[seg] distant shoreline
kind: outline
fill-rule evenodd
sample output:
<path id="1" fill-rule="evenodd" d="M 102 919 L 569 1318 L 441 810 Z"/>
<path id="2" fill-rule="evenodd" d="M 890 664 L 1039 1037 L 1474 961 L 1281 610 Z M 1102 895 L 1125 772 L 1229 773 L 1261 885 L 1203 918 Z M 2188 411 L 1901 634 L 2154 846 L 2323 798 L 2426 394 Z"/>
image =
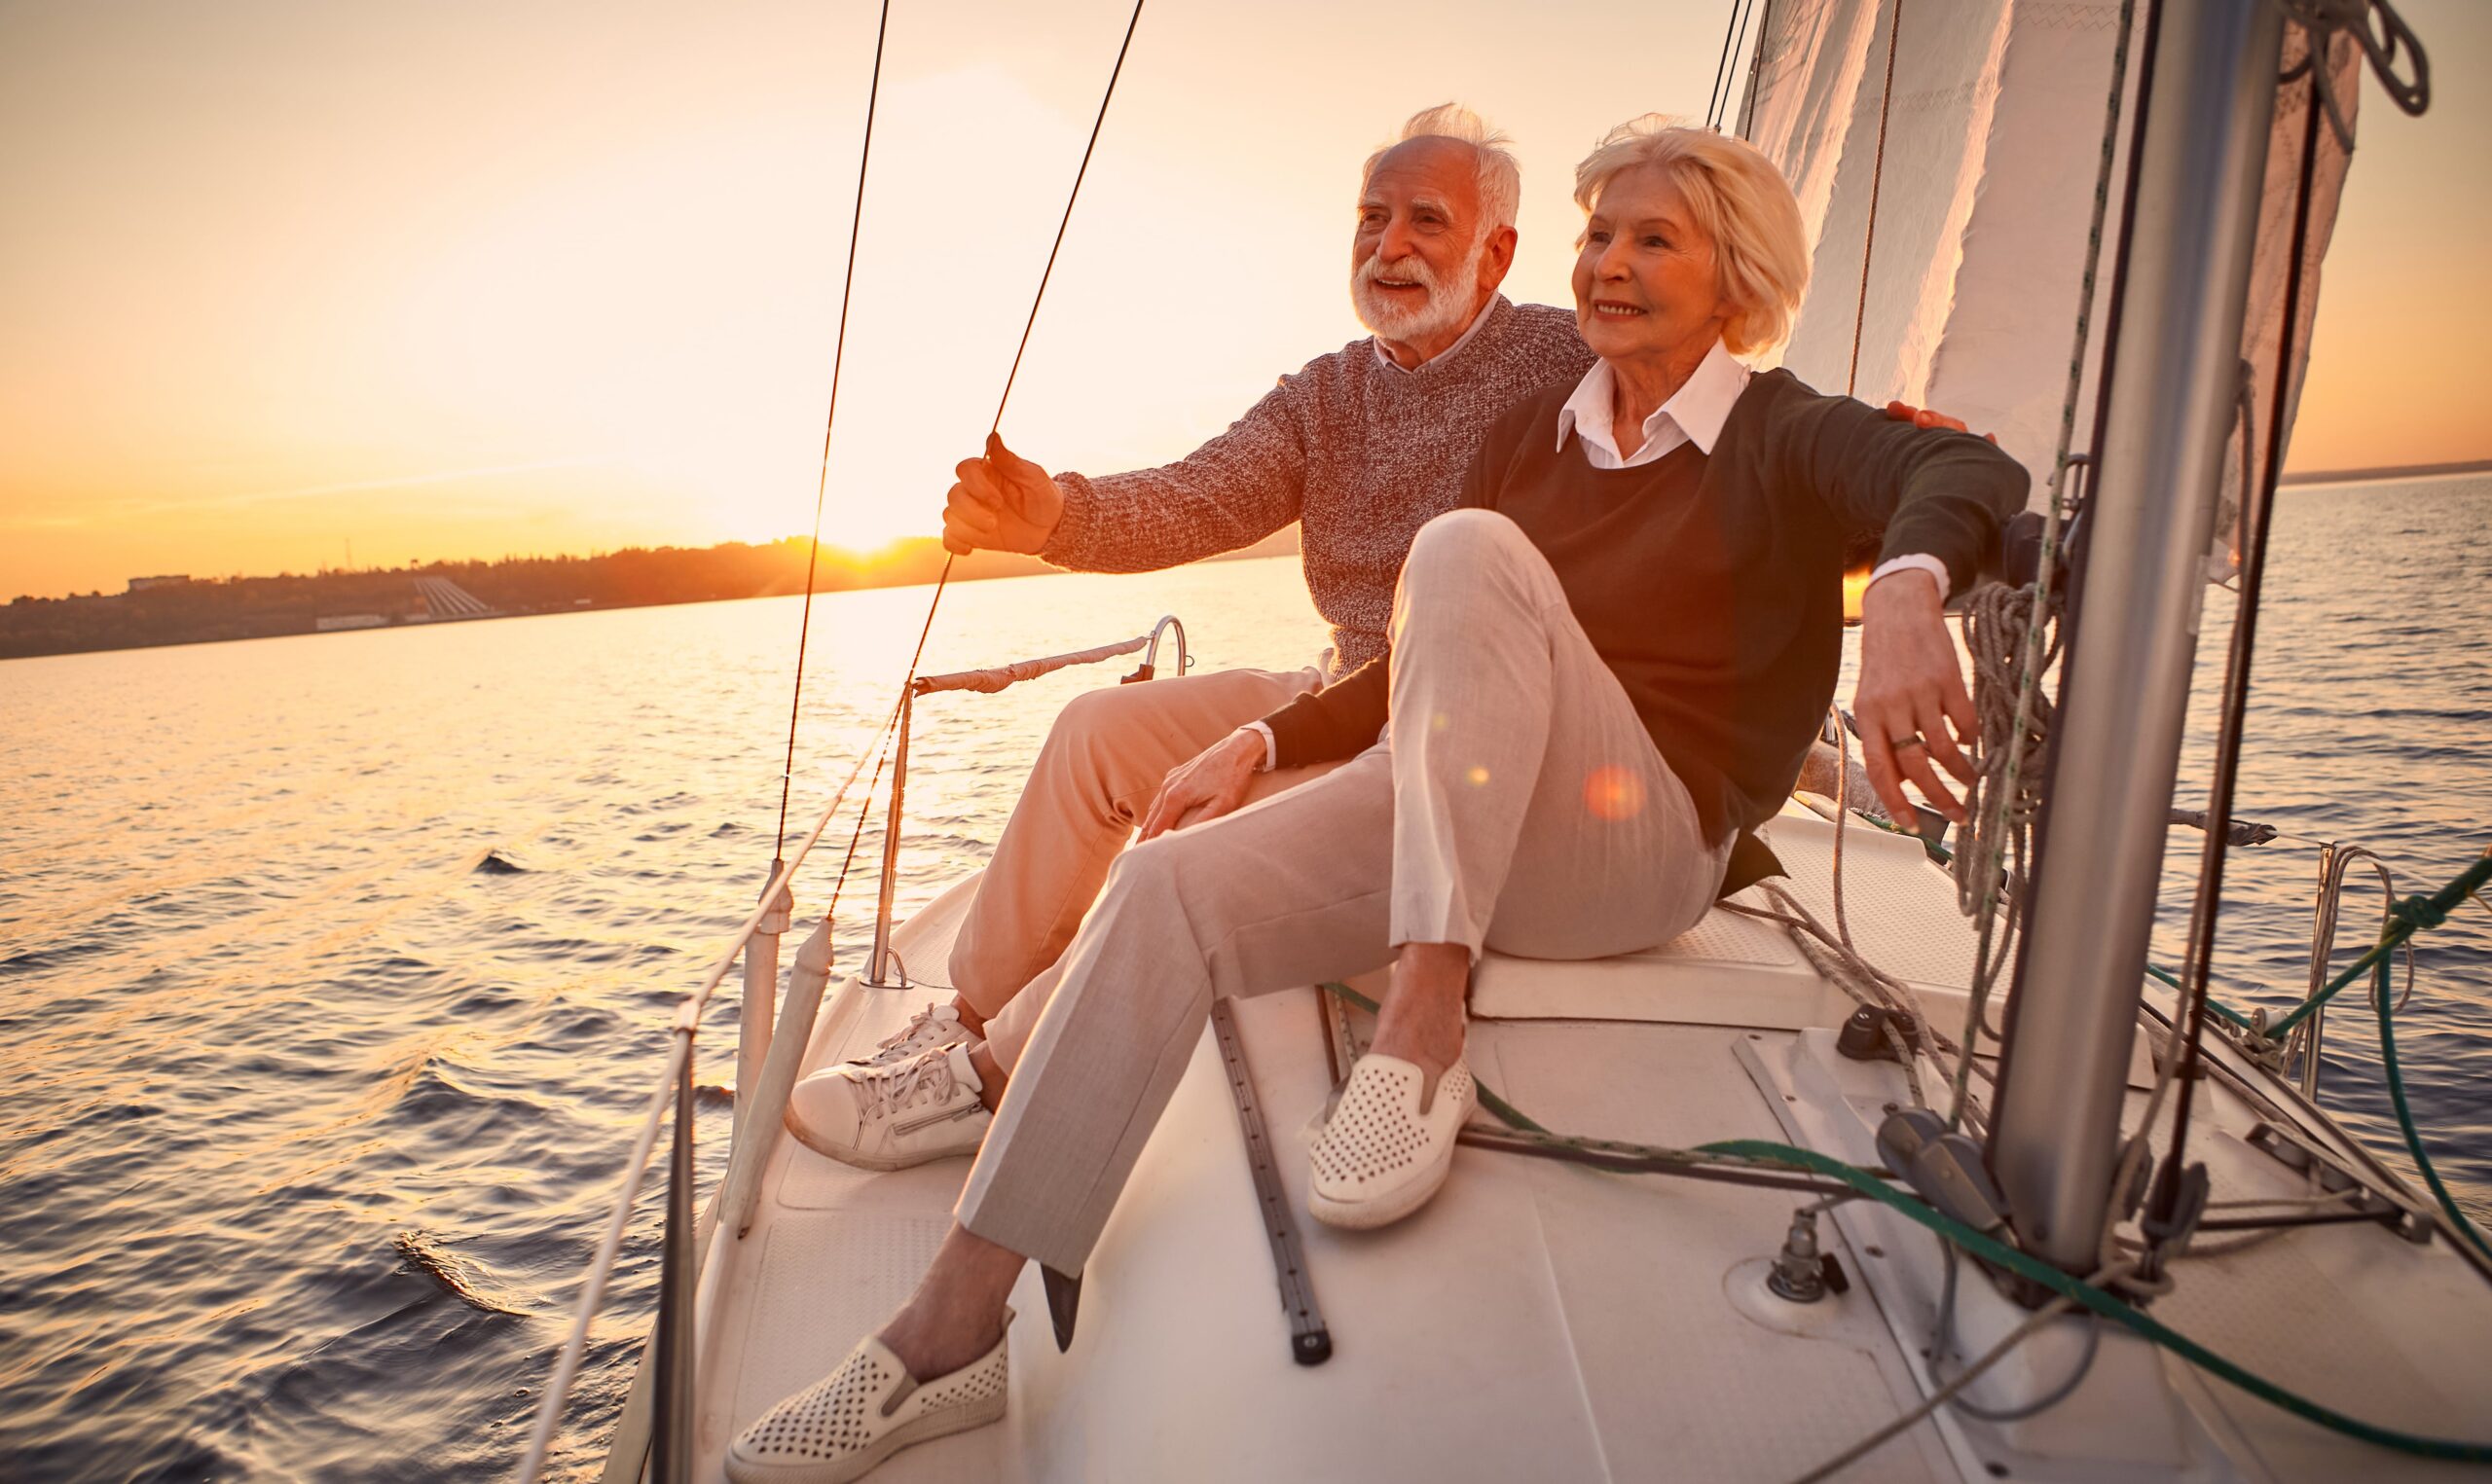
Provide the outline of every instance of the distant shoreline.
<path id="1" fill-rule="evenodd" d="M 905 540 L 869 559 L 825 547 L 815 561 L 803 537 L 762 546 L 731 542 L 705 549 L 632 549 L 587 557 L 526 558 L 391 568 L 198 580 L 180 576 L 134 579 L 127 594 L 20 598 L 0 606 L 0 661 L 337 633 L 363 633 L 498 619 L 795 596 L 809 583 L 817 594 L 925 586 L 947 574 L 952 583 L 1059 572 L 1037 557 L 983 551 L 951 560 L 933 539 Z M 1294 555 L 1298 531 L 1296 525 L 1212 561 Z"/>
<path id="2" fill-rule="evenodd" d="M 2492 458 L 2417 465 L 2372 467 L 2286 473 L 2279 477 L 2279 486 L 2290 486 L 2371 482 L 2484 472 L 2492 472 Z"/>

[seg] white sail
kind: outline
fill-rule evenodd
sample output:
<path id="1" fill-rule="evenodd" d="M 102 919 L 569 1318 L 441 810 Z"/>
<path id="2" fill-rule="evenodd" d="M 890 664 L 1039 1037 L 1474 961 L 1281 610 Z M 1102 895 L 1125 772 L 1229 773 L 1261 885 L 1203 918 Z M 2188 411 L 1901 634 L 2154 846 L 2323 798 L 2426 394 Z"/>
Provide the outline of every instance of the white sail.
<path id="1" fill-rule="evenodd" d="M 1810 235 L 1814 273 L 1795 334 L 1779 359 L 1814 387 L 1939 408 L 1991 434 L 2034 474 L 2037 504 L 2047 489 L 2065 410 L 2121 12 L 2118 0 L 1773 0 L 1760 42 L 1744 131 L 1793 182 Z M 2244 350 L 2256 366 L 2252 447 L 2262 450 L 2278 348 L 2308 92 L 2296 84 L 2279 94 Z M 2296 399 L 2317 301 L 2318 276 L 2344 180 L 2346 154 L 2323 123 L 2292 380 Z M 2359 80 L 2360 53 L 2340 39 L 2332 69 L 2350 119 Z M 2093 372 L 2108 336 L 2092 336 L 2077 429 L 2080 450 L 2090 418 Z M 2226 510 L 2237 508 L 2238 447 L 2226 465 Z M 2305 44 L 2298 28 L 2287 27 L 2285 66 L 2297 61 Z M 2097 283 L 2097 314 L 2108 301 L 2108 245 Z M 2228 518 L 2220 526 L 2225 571 L 2236 541 Z M 2119 229 L 2115 174 L 2105 242 Z"/>

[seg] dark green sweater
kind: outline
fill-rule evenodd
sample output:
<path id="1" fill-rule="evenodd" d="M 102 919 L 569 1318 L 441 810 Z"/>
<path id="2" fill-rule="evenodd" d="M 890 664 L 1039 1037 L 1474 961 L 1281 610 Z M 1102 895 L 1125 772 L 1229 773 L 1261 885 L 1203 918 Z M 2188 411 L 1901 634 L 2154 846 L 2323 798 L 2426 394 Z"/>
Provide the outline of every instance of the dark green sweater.
<path id="1" fill-rule="evenodd" d="M 1574 437 L 1558 448 L 1558 416 L 1573 387 L 1556 386 L 1520 402 L 1492 425 L 1466 478 L 1461 505 L 1496 510 L 1516 522 L 1553 564 L 1578 621 L 1625 689 L 1662 755 L 1689 788 L 1709 838 L 1718 840 L 1770 818 L 1787 795 L 1833 695 L 1841 655 L 1843 556 L 1848 539 L 1884 529 L 1883 555 L 1926 554 L 1944 561 L 1957 591 L 1968 585 L 2003 520 L 2023 507 L 2030 480 L 2021 465 L 1979 437 L 1915 428 L 1851 398 L 1821 395 L 1781 370 L 1755 376 L 1734 405 L 1708 456 L 1689 443 L 1646 466 L 1596 471 Z M 1282 768 L 1349 755 L 1374 742 L 1386 720 L 1389 656 L 1266 717 Z"/>

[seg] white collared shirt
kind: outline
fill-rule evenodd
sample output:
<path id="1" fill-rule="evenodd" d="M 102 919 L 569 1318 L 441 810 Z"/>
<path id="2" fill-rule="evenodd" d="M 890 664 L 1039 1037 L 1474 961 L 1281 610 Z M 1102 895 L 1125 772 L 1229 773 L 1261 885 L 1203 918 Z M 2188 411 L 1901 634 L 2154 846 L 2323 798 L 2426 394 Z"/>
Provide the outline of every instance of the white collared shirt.
<path id="1" fill-rule="evenodd" d="M 1557 447 L 1561 452 L 1570 436 L 1578 437 L 1590 465 L 1597 469 L 1632 468 L 1654 462 L 1688 442 L 1708 457 L 1732 410 L 1753 374 L 1717 341 L 1682 387 L 1643 421 L 1643 443 L 1631 457 L 1619 454 L 1613 429 L 1614 374 L 1606 360 L 1596 362 L 1559 411 Z M 1944 598 L 1951 583 L 1944 564 L 1931 555 L 1906 554 L 1882 562 L 1871 574 L 1871 584 L 1902 569 L 1927 573 Z M 1270 772 L 1276 764 L 1276 738 L 1264 722 L 1257 719 L 1241 729 L 1259 733 L 1264 751 L 1257 772 Z M 1462 338 L 1431 361 L 1452 354 L 1477 332 L 1487 316 L 1485 307 Z M 1400 371 L 1379 345 L 1374 350 L 1383 363 Z"/>
<path id="2" fill-rule="evenodd" d="M 1643 420 L 1643 442 L 1632 456 L 1620 456 L 1613 425 L 1615 380 L 1609 362 L 1598 360 L 1559 411 L 1557 447 L 1562 451 L 1570 434 L 1579 438 L 1588 462 L 1595 469 L 1633 468 L 1653 462 L 1690 442 L 1708 457 L 1732 408 L 1746 386 L 1752 373 L 1717 340 L 1680 389 Z M 1937 585 L 1943 599 L 1951 584 L 1946 568 L 1937 558 L 1923 554 L 1905 554 L 1883 562 L 1871 573 L 1871 584 L 1900 569 L 1925 572 Z"/>
<path id="3" fill-rule="evenodd" d="M 1607 360 L 1596 361 L 1558 413 L 1557 448 L 1562 451 L 1570 434 L 1580 439 L 1586 458 L 1596 469 L 1633 468 L 1654 462 L 1688 442 L 1709 455 L 1732 408 L 1748 383 L 1751 373 L 1717 341 L 1678 391 L 1643 420 L 1641 444 L 1632 455 L 1621 455 L 1613 425 L 1615 375 Z"/>

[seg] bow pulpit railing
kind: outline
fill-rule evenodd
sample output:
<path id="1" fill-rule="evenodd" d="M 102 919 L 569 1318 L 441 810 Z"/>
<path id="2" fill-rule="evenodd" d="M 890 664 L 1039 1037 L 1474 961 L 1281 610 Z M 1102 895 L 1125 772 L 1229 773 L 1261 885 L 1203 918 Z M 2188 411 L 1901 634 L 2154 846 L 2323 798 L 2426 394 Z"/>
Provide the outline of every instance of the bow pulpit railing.
<path id="1" fill-rule="evenodd" d="M 948 692 L 995 693 L 1068 667 L 1097 663 L 1144 650 L 1144 662 L 1121 683 L 1144 681 L 1154 677 L 1162 634 L 1174 629 L 1177 648 L 1177 672 L 1181 677 L 1191 664 L 1182 622 L 1173 614 L 1161 616 L 1148 634 L 1087 649 L 981 669 L 915 678 L 902 698 L 893 762 L 893 791 L 886 821 L 874 940 L 864 982 L 868 988 L 906 989 L 906 963 L 899 961 L 898 978 L 887 973 L 894 961 L 890 941 L 898 851 L 904 807 L 909 740 L 916 697 Z"/>

